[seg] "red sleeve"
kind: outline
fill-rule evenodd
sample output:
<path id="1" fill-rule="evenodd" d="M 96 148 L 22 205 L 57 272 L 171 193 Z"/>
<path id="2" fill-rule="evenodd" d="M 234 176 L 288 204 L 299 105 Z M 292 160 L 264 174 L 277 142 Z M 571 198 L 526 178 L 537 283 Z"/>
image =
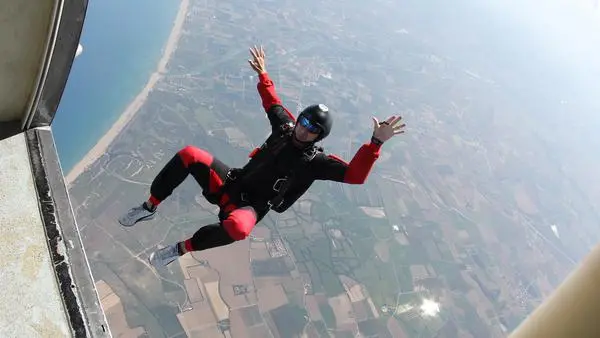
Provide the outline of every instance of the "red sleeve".
<path id="1" fill-rule="evenodd" d="M 380 146 L 372 143 L 368 143 L 361 146 L 349 163 L 335 155 L 328 155 L 325 161 L 321 161 L 315 173 L 316 179 L 336 181 L 349 184 L 363 184 L 366 180 L 379 156 Z"/>
<path id="2" fill-rule="evenodd" d="M 344 178 L 344 183 L 353 184 L 363 184 L 366 180 L 376 160 L 378 159 L 380 146 L 372 143 L 367 144 L 363 144 L 356 153 L 348 165 Z"/>
<path id="3" fill-rule="evenodd" d="M 268 73 L 266 72 L 259 75 L 259 81 L 257 85 L 257 88 L 262 101 L 262 105 L 265 111 L 268 114 L 273 105 L 281 105 L 283 109 L 292 120 L 295 121 L 295 117 L 283 106 L 281 101 L 276 92 L 275 87 L 273 82 L 270 78 Z"/>
<path id="4" fill-rule="evenodd" d="M 257 88 L 262 101 L 262 104 L 265 111 L 268 112 L 272 105 L 277 104 L 281 104 L 281 101 L 277 95 L 273 81 L 270 79 L 269 74 L 265 72 L 266 73 L 259 74 L 259 81 L 257 85 Z"/>

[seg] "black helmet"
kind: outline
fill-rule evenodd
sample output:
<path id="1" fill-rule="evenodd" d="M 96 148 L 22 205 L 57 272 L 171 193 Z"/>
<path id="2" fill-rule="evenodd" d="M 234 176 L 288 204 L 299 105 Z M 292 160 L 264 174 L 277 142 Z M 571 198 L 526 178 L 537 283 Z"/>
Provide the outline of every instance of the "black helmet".
<path id="1" fill-rule="evenodd" d="M 328 136 L 331 130 L 333 122 L 328 107 L 323 104 L 317 104 L 308 106 L 299 114 L 299 118 L 304 117 L 312 123 L 320 128 L 321 132 L 314 142 L 318 142 Z"/>

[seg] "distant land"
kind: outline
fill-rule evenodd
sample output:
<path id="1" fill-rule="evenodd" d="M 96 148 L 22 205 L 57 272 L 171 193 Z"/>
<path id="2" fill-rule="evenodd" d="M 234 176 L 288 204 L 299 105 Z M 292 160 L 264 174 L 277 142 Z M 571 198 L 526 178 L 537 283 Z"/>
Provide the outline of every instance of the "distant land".
<path id="1" fill-rule="evenodd" d="M 570 79 L 550 55 L 529 63 L 528 55 L 546 55 L 531 43 L 529 31 L 473 1 L 456 1 L 452 12 L 435 0 L 351 2 L 321 1 L 290 2 L 189 0 L 176 48 L 134 116 L 103 144 L 104 151 L 70 178 L 69 190 L 80 231 L 113 334 L 156 337 L 354 337 L 358 334 L 371 337 L 504 337 L 552 292 L 599 237 L 594 191 L 592 166 L 567 151 L 582 148 L 582 138 L 560 137 L 556 126 L 573 107 L 559 102 L 572 100 L 555 79 Z M 350 160 L 361 144 L 370 140 L 371 117 L 401 112 L 408 126 L 406 134 L 384 145 L 373 172 L 363 186 L 318 181 L 291 209 L 282 214 L 271 213 L 255 228 L 250 238 L 225 247 L 189 254 L 167 268 L 156 270 L 147 263 L 148 255 L 158 247 L 190 237 L 200 226 L 215 222 L 217 209 L 204 199 L 195 181 L 190 177 L 160 206 L 156 219 L 126 229 L 118 224 L 116 217 L 147 198 L 152 179 L 176 151 L 189 144 L 200 146 L 231 166 L 243 166 L 251 149 L 262 142 L 270 130 L 256 90 L 256 77 L 247 64 L 249 46 L 265 44 L 268 70 L 284 103 L 294 112 L 312 102 L 326 102 L 336 115 L 332 135 L 323 143 L 327 151 Z"/>

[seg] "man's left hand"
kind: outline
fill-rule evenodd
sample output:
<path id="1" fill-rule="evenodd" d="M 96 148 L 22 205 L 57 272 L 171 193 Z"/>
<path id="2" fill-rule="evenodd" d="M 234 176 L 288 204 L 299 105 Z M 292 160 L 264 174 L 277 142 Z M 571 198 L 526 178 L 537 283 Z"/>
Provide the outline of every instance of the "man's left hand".
<path id="1" fill-rule="evenodd" d="M 379 122 L 376 117 L 372 117 L 373 121 L 373 137 L 379 141 L 379 142 L 384 143 L 395 135 L 404 133 L 403 129 L 406 125 L 404 123 L 400 124 L 402 117 L 394 115 L 382 122 Z"/>
<path id="2" fill-rule="evenodd" d="M 253 57 L 253 59 L 248 61 L 254 71 L 259 75 L 267 72 L 265 64 L 265 54 L 263 46 L 261 44 L 260 48 L 255 46 L 254 47 L 250 49 L 250 52 Z"/>

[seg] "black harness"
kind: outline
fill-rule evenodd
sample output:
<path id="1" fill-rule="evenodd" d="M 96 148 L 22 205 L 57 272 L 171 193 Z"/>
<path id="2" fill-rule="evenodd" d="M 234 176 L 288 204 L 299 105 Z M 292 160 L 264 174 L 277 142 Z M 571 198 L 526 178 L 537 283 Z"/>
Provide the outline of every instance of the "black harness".
<path id="1" fill-rule="evenodd" d="M 313 160 L 318 153 L 323 151 L 323 148 L 312 145 L 303 151 L 302 155 L 287 163 L 285 171 L 287 173 L 277 179 L 271 188 L 277 195 L 267 200 L 260 197 L 260 192 L 249 197 L 247 192 L 241 191 L 241 184 L 235 184 L 244 180 L 244 178 L 251 177 L 256 173 L 264 169 L 268 164 L 273 163 L 283 148 L 292 141 L 294 126 L 294 122 L 289 122 L 281 125 L 279 134 L 268 138 L 256 151 L 248 163 L 242 168 L 233 168 L 229 170 L 224 184 L 228 192 L 239 196 L 241 200 L 259 208 L 266 210 L 275 209 L 285 201 L 285 195 L 288 190 L 293 184 L 297 176 L 298 169 L 306 165 Z"/>

